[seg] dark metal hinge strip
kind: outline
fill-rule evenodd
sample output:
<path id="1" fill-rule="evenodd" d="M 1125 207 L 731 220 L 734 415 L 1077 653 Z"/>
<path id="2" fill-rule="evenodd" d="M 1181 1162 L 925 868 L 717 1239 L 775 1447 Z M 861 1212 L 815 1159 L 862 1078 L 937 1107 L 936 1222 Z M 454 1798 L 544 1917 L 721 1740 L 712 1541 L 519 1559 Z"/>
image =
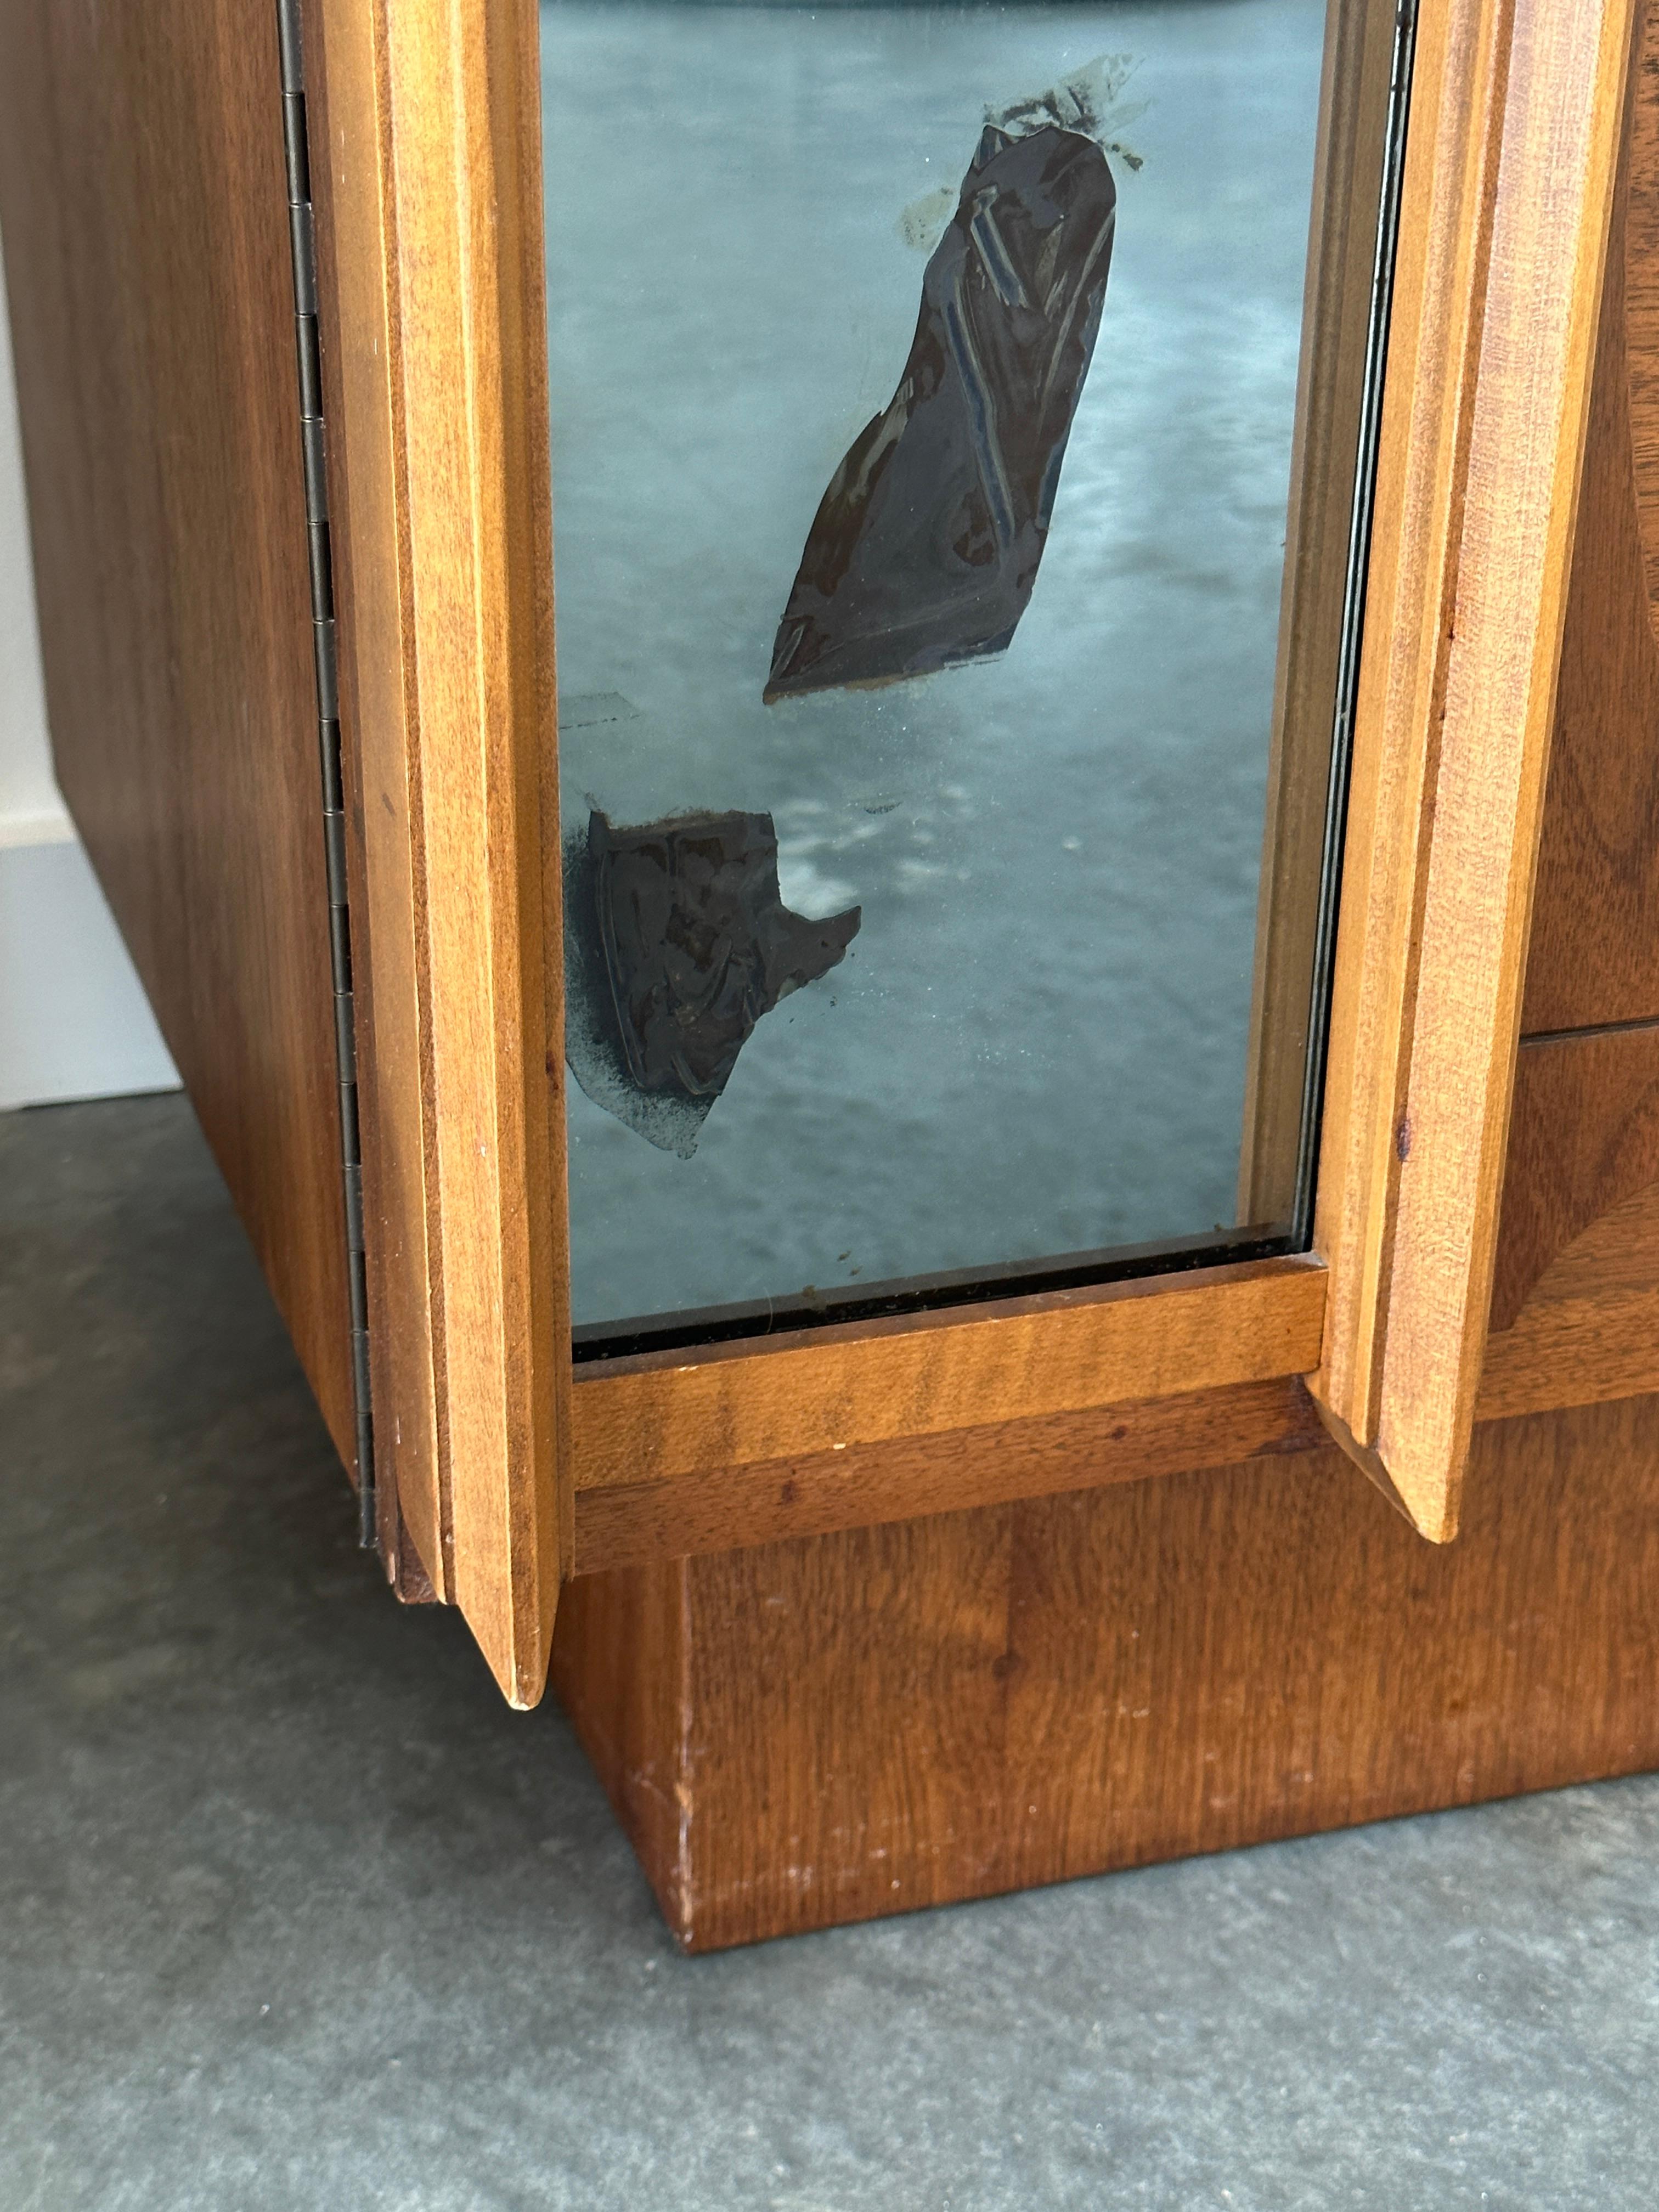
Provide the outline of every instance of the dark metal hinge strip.
<path id="1" fill-rule="evenodd" d="M 361 1153 L 331 536 L 326 483 L 326 447 L 321 386 L 317 275 L 299 0 L 277 0 L 287 198 L 292 252 L 300 410 L 319 743 L 337 1066 L 339 1092 L 362 1542 L 372 1548 L 376 1534 Z"/>

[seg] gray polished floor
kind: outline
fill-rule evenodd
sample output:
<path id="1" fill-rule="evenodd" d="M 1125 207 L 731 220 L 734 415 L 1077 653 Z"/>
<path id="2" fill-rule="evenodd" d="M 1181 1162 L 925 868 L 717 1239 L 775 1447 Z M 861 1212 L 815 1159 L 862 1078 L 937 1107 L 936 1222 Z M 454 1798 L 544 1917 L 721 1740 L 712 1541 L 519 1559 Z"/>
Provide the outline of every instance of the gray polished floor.
<path id="1" fill-rule="evenodd" d="M 689 1963 L 678 1958 L 560 1716 L 509 1714 L 451 1615 L 399 1611 L 355 1546 L 348 1494 L 187 1109 L 170 1097 L 0 1116 L 0 2212 L 552 2209 L 638 2212 L 1037 2212 L 1046 2207 L 1294 2208 L 1650 2208 L 1659 2202 L 1659 1780 L 1635 1781 L 1151 1871 Z"/>

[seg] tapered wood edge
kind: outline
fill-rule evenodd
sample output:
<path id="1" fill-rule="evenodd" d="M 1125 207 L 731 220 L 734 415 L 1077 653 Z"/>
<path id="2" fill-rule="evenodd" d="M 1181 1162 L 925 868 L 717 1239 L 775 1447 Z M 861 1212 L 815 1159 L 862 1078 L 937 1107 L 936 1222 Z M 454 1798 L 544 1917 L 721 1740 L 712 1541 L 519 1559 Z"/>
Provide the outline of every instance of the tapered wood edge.
<path id="1" fill-rule="evenodd" d="M 1423 1527 L 1455 1526 L 1485 1352 L 1518 1048 L 1520 1014 L 1609 231 L 1635 21 L 1634 0 L 1518 0 L 1480 365 L 1473 420 L 1454 640 L 1449 654 L 1443 741 L 1422 912 L 1420 960 L 1398 1188 L 1376 1443 Z M 1516 622 L 1516 605 L 1536 610 L 1530 636 Z"/>
<path id="2" fill-rule="evenodd" d="M 374 1341 L 377 1427 L 396 1463 L 397 1537 L 465 1614 L 509 1702 L 532 1705 L 544 1686 L 558 1586 L 572 1559 L 568 1304 L 562 1198 L 564 1159 L 549 468 L 537 13 L 532 0 L 471 12 L 423 0 L 307 0 L 324 63 L 341 414 L 330 458 L 344 486 L 347 647 L 352 657 L 363 878 L 370 911 L 374 1186 L 369 1262 L 385 1325 Z"/>
<path id="3" fill-rule="evenodd" d="M 442 1310 L 434 1304 L 428 1267 L 426 1148 L 430 1106 L 425 1087 L 415 849 L 418 841 L 418 797 L 412 787 L 404 694 L 390 306 L 384 99 L 373 12 L 354 0 L 302 0 L 308 153 L 317 246 L 323 397 L 336 617 L 354 982 L 378 1549 L 389 1581 L 410 1602 L 450 1596 L 440 1494 L 437 1393 Z"/>
<path id="4" fill-rule="evenodd" d="M 1386 1294 L 1398 1130 L 1413 1000 L 1413 930 L 1427 830 L 1467 445 L 1511 10 L 1481 0 L 1422 0 L 1418 22 L 1376 474 L 1331 1009 L 1313 1248 L 1331 1267 L 1331 1288 L 1314 1396 L 1365 1443 L 1375 1437 L 1380 1317 Z"/>
<path id="5" fill-rule="evenodd" d="M 1432 1543 L 1451 1542 L 1456 1533 L 1455 1521 L 1443 1516 L 1431 1522 L 1421 1518 L 1401 1493 L 1377 1450 L 1358 1441 L 1340 1417 L 1315 1398 L 1312 1402 L 1325 1431 L 1381 1493 L 1398 1514 Z"/>
<path id="6" fill-rule="evenodd" d="M 1325 1272 L 1315 1262 L 1291 1257 L 812 1332 L 780 1340 L 723 1347 L 694 1358 L 681 1352 L 605 1364 L 580 1372 L 573 1397 L 578 1494 L 616 1483 L 659 1482 L 674 1475 L 763 1463 L 905 1437 L 963 1432 L 995 1424 L 1302 1373 L 1316 1364 L 1321 1339 Z"/>

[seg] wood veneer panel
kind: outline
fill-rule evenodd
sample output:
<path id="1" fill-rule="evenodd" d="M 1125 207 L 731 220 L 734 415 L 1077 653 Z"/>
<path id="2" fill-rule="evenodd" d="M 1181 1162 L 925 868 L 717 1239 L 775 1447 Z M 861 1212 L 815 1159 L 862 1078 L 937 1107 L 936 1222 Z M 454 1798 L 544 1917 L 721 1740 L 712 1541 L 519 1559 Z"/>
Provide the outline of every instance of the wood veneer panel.
<path id="1" fill-rule="evenodd" d="M 1632 78 L 1631 113 L 1614 203 L 1555 714 L 1522 1020 L 1525 1032 L 1551 1031 L 1659 1017 L 1659 647 L 1638 505 L 1638 451 L 1644 479 L 1659 469 L 1659 7 L 1648 7 Z M 1659 480 L 1651 482 L 1644 503 L 1649 533 L 1659 538 Z"/>
<path id="2" fill-rule="evenodd" d="M 1312 1449 L 1325 1435 L 1301 1379 L 1289 1376 L 924 1436 L 912 1436 L 750 1464 L 578 1491 L 576 1519 L 577 1572 L 771 1542 L 783 1538 L 890 1522 L 1026 1498 L 1134 1480 L 1267 1454 Z"/>
<path id="3" fill-rule="evenodd" d="M 1519 1054 L 1507 1178 L 1500 1225 L 1490 1327 L 1495 1332 L 1509 1329 L 1550 1263 L 1596 1220 L 1659 1177 L 1659 1025 L 1527 1042 Z"/>
<path id="4" fill-rule="evenodd" d="M 582 1577 L 566 1586 L 556 1621 L 550 1679 L 653 1880 L 676 1898 L 670 1922 L 682 1912 L 680 1853 L 683 1772 L 691 1751 L 684 1731 L 690 1717 L 682 1700 L 686 1643 L 686 1561 L 662 1560 L 627 1575 Z"/>
<path id="5" fill-rule="evenodd" d="M 555 1677 L 682 1942 L 700 1950 L 1121 1867 L 1659 1765 L 1659 1401 L 1649 1399 L 1491 1425 L 1477 1431 L 1460 1541 L 1433 1551 L 1329 1449 L 1170 1479 L 599 1577 L 573 1586 L 556 1650 Z"/>
<path id="6" fill-rule="evenodd" d="M 343 1458 L 355 1459 L 346 1243 L 276 21 L 273 0 L 150 0 L 141 9 L 36 1 L 0 10 L 0 190 L 46 689 L 58 779 Z"/>
<path id="7" fill-rule="evenodd" d="M 1659 1390 L 1659 1182 L 1652 1182 L 1598 1217 L 1552 1261 L 1532 1287 L 1512 1324 L 1488 1339 L 1477 1416 L 1483 1420 L 1639 1395 Z"/>

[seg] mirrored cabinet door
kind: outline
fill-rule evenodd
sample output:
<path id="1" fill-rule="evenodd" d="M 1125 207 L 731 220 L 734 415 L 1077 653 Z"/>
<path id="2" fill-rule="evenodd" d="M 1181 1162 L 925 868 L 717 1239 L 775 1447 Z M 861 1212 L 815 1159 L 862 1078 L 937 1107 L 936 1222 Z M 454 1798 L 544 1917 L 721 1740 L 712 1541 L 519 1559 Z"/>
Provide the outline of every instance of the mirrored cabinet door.
<path id="1" fill-rule="evenodd" d="M 1641 1066 L 1630 975 L 1649 915 L 1634 714 L 1644 653 L 1650 100 L 1617 161 L 1637 0 L 1102 0 L 1074 6 L 705 6 L 661 0 L 166 0 L 104 24 L 56 0 L 0 23 L 0 188 L 58 777 L 306 1365 L 392 1581 L 460 1607 L 510 1698 L 541 1693 L 561 1587 L 586 1576 L 1299 1450 L 1323 1425 L 1425 1534 L 1454 1535 L 1478 1403 L 1530 1412 L 1648 1376 L 1652 1332 L 1625 1245 L 1549 1257 L 1596 1194 L 1640 1199 L 1645 1137 L 1607 1148 L 1565 1066 Z M 1631 769 L 1618 836 L 1586 763 L 1605 744 Z M 1505 1162 L 1577 1146 L 1528 1199 L 1503 1198 Z M 1619 1039 L 1566 1054 L 1581 984 Z M 1522 988 L 1540 849 L 1542 966 Z"/>
<path id="2" fill-rule="evenodd" d="M 578 1357 L 1294 1249 L 1306 1242 L 1333 762 L 1358 619 L 1352 548 L 1366 483 L 1411 21 L 1387 0 L 1188 0 L 1140 6 L 701 6 L 668 0 L 545 0 L 541 49 L 569 1094 L 570 1252 Z"/>

